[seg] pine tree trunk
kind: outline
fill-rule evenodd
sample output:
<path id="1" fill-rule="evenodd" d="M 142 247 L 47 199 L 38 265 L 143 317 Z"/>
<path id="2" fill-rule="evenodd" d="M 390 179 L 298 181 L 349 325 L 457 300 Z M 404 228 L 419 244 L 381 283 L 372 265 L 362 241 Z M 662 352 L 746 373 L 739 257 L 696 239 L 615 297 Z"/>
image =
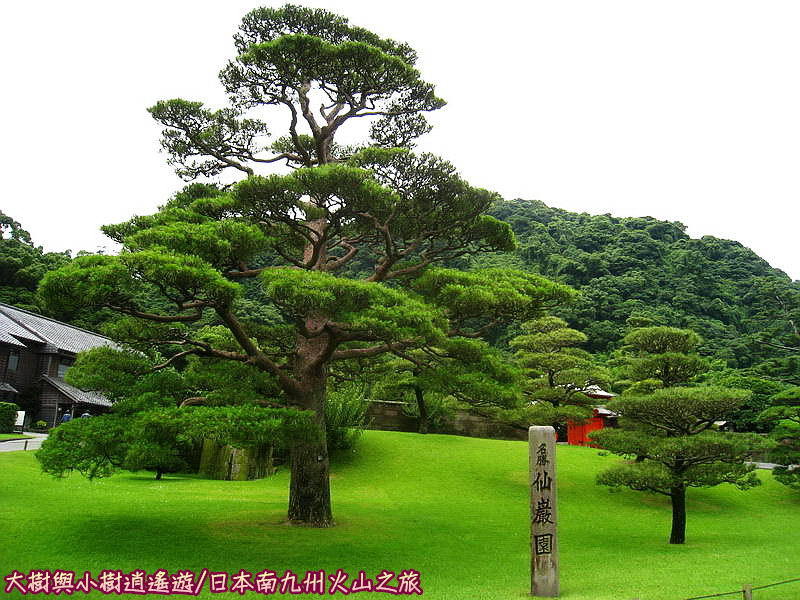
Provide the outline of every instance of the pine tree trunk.
<path id="1" fill-rule="evenodd" d="M 313 312 L 305 318 L 304 328 L 306 332 L 317 332 L 316 335 L 298 335 L 293 368 L 295 379 L 299 385 L 299 391 L 294 392 L 294 404 L 312 412 L 317 430 L 316 439 L 304 441 L 296 444 L 290 451 L 291 470 L 288 517 L 291 522 L 316 527 L 330 527 L 334 525 L 332 514 L 329 475 L 329 461 L 327 445 L 325 412 L 328 371 L 327 363 L 336 345 L 324 329 L 328 321 L 327 315 Z M 308 222 L 309 227 L 323 236 L 326 225 L 324 218 Z M 308 244 L 304 251 L 304 258 L 308 264 L 314 257 L 314 247 Z M 324 265 L 326 260 L 325 244 L 317 256 L 317 265 Z"/>
<path id="2" fill-rule="evenodd" d="M 295 446 L 291 452 L 291 476 L 288 517 L 290 521 L 317 527 L 329 527 L 333 525 L 329 480 L 329 463 L 325 441 L 312 443 L 305 443 Z"/>
<path id="3" fill-rule="evenodd" d="M 685 494 L 686 491 L 684 486 L 680 486 L 671 488 L 670 493 L 672 508 L 672 527 L 669 544 L 683 544 L 685 541 L 686 515 Z"/>
<path id="4" fill-rule="evenodd" d="M 425 435 L 429 430 L 429 417 L 424 398 L 424 394 L 421 388 L 415 385 L 414 390 L 419 412 L 419 427 L 418 432 Z"/>
<path id="5" fill-rule="evenodd" d="M 325 409 L 327 373 L 321 373 L 305 383 L 310 386 L 309 393 L 304 402 L 306 408 L 313 411 L 315 416 L 314 420 L 319 430 L 317 439 L 311 442 L 306 441 L 295 445 L 291 450 L 291 474 L 288 517 L 290 521 L 315 527 L 329 527 L 335 525 L 332 516 L 329 476 L 329 461 L 325 425 Z"/>

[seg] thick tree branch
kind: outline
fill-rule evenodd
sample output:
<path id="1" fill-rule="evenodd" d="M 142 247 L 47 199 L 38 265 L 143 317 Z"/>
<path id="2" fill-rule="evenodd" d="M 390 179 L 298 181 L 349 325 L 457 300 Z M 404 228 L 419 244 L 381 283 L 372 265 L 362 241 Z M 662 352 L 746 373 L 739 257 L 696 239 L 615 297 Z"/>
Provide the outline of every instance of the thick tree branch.
<path id="1" fill-rule="evenodd" d="M 249 362 L 270 373 L 276 377 L 281 388 L 291 397 L 299 395 L 301 390 L 297 381 L 287 375 L 282 368 L 259 349 L 245 331 L 243 326 L 231 311 L 217 308 L 216 313 L 231 332 L 239 344 L 244 350 L 249 358 Z"/>
<path id="2" fill-rule="evenodd" d="M 212 157 L 227 165 L 243 172 L 250 176 L 254 175 L 253 169 L 234 160 L 218 152 L 192 133 L 189 127 L 172 125 L 176 128 L 182 130 L 189 140 L 207 155 Z M 253 157 L 248 157 L 249 159 Z"/>
<path id="3" fill-rule="evenodd" d="M 340 350 L 334 351 L 331 355 L 331 360 L 343 360 L 357 358 L 368 358 L 391 352 L 401 351 L 417 344 L 418 342 L 408 340 L 406 341 L 396 342 L 364 348 L 359 348 Z"/>
<path id="4" fill-rule="evenodd" d="M 121 313 L 151 321 L 164 323 L 175 322 L 193 322 L 202 318 L 202 309 L 190 315 L 163 315 L 145 312 L 118 306 L 107 304 L 106 306 L 111 309 Z"/>
<path id="5" fill-rule="evenodd" d="M 348 243 L 348 242 L 343 241 L 339 243 L 348 251 L 341 257 L 336 259 L 330 260 L 323 266 L 323 270 L 328 271 L 333 271 L 340 268 L 352 260 L 357 254 L 359 252 L 359 248 Z"/>
<path id="6" fill-rule="evenodd" d="M 188 355 L 197 354 L 197 349 L 190 349 L 178 353 L 174 355 L 167 360 L 153 367 L 154 371 L 163 369 L 169 366 L 179 359 L 183 357 Z"/>
<path id="7" fill-rule="evenodd" d="M 290 136 L 297 152 L 301 155 L 303 159 L 302 161 L 305 165 L 310 167 L 313 163 L 312 158 L 304 147 L 297 131 L 298 115 L 297 110 L 293 103 L 289 98 L 285 96 L 285 89 L 284 94 L 280 101 L 282 103 L 289 108 L 291 116 L 289 128 Z"/>

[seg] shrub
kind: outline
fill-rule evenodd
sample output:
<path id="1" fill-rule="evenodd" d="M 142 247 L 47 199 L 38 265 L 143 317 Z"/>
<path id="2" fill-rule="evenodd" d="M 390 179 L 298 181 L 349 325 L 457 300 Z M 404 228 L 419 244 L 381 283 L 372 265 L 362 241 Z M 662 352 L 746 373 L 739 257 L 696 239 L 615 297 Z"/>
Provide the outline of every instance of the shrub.
<path id="1" fill-rule="evenodd" d="M 91 479 L 110 475 L 121 465 L 127 449 L 126 439 L 130 426 L 126 420 L 114 415 L 105 415 L 100 417 L 81 419 L 74 419 L 52 430 L 36 455 L 44 472 L 60 477 L 72 471 L 77 471 Z"/>
<path id="2" fill-rule="evenodd" d="M 329 390 L 325 410 L 327 443 L 329 451 L 349 449 L 353 448 L 366 426 L 366 412 L 369 404 L 365 400 L 364 387 L 356 383 L 348 383 Z"/>
<path id="3" fill-rule="evenodd" d="M 16 420 L 17 412 L 21 409 L 15 403 L 0 402 L 0 433 L 8 433 L 12 432 Z"/>

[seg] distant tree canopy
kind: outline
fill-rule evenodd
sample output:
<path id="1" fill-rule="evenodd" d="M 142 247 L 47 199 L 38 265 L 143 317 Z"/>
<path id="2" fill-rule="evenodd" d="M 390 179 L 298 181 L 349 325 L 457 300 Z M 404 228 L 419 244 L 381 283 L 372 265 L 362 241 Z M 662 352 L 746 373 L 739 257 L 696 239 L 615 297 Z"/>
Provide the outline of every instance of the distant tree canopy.
<path id="1" fill-rule="evenodd" d="M 514 200 L 496 203 L 490 214 L 511 224 L 519 242 L 518 251 L 508 257 L 492 255 L 473 258 L 471 265 L 502 263 L 532 270 L 577 288 L 582 292 L 579 301 L 556 312 L 589 338 L 586 350 L 605 353 L 615 347 L 626 331 L 626 320 L 631 317 L 645 317 L 651 324 L 692 329 L 701 333 L 704 341 L 697 351 L 725 361 L 732 368 L 753 368 L 797 383 L 800 376 L 800 343 L 796 324 L 800 324 L 800 285 L 737 242 L 706 236 L 695 240 L 686 235 L 684 224 L 650 218 L 626 218 L 570 212 L 550 207 L 539 201 Z"/>

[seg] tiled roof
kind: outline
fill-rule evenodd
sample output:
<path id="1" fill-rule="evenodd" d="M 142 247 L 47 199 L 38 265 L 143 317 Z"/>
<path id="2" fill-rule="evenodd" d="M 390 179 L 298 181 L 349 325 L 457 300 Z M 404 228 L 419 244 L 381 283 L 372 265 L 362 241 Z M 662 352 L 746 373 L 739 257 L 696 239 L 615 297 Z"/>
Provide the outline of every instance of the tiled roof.
<path id="1" fill-rule="evenodd" d="M 101 406 L 110 407 L 113 403 L 100 394 L 93 392 L 87 392 L 68 384 L 60 379 L 43 375 L 42 380 L 50 384 L 62 393 L 77 403 L 86 403 Z"/>
<path id="2" fill-rule="evenodd" d="M 38 342 L 43 344 L 44 340 L 22 327 L 11 318 L 0 312 L 0 343 L 8 344 L 22 347 L 26 346 L 20 340 L 19 338 Z"/>
<path id="3" fill-rule="evenodd" d="M 100 346 L 116 346 L 109 338 L 21 309 L 8 305 L 0 303 L 0 342 L 22 346 L 20 340 L 31 341 L 48 345 L 60 350 L 74 353 Z"/>

